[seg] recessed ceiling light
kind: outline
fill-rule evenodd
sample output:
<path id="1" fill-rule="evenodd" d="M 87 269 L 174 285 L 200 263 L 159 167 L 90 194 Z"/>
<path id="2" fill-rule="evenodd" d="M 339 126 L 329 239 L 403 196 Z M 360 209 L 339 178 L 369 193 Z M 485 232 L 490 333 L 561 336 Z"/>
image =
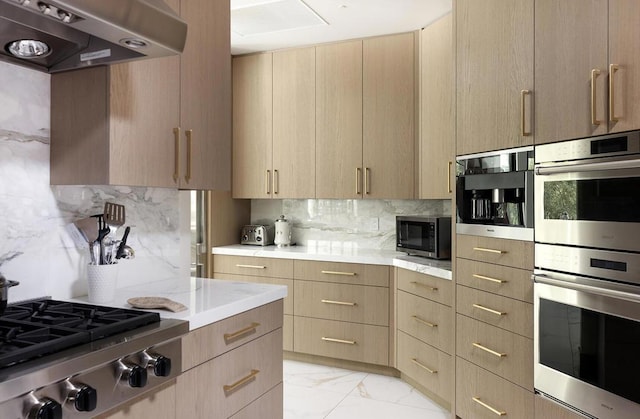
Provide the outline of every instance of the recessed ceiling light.
<path id="1" fill-rule="evenodd" d="M 242 36 L 246 36 L 306 28 L 322 25 L 327 25 L 327 22 L 312 9 L 301 0 L 275 0 L 243 7 L 238 7 L 231 10 L 231 25 L 232 31 Z"/>

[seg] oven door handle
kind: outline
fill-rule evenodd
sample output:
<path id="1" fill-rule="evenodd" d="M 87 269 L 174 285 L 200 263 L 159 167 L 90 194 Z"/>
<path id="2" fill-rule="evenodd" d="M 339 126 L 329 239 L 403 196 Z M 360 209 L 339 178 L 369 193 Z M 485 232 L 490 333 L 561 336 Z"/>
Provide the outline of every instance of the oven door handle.
<path id="1" fill-rule="evenodd" d="M 557 174 L 572 173 L 596 171 L 640 168 L 640 159 L 634 159 L 632 160 L 612 161 L 592 163 L 586 163 L 571 165 L 563 165 L 546 167 L 540 166 L 535 167 L 535 175 L 550 175 Z"/>
<path id="2" fill-rule="evenodd" d="M 640 295 L 630 292 L 626 292 L 609 287 L 607 281 L 599 281 L 597 286 L 557 279 L 551 277 L 545 274 L 534 274 L 532 277 L 535 283 L 545 284 L 562 288 L 585 292 L 635 302 L 640 302 Z"/>

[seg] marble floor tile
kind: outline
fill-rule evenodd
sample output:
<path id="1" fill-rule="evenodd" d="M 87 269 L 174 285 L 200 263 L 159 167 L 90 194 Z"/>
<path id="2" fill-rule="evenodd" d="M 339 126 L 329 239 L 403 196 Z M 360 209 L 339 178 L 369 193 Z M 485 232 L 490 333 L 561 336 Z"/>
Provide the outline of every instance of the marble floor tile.
<path id="1" fill-rule="evenodd" d="M 321 390 L 325 390 L 340 393 L 345 396 L 358 386 L 368 374 L 339 368 L 318 365 L 294 361 L 284 360 L 283 372 L 285 385 L 288 384 Z"/>
<path id="2" fill-rule="evenodd" d="M 309 387 L 301 386 L 289 383 L 285 379 L 284 390 L 284 419 L 325 419 L 330 413 L 346 396 L 338 392 Z"/>
<path id="3" fill-rule="evenodd" d="M 413 407 L 389 402 L 370 399 L 357 396 L 349 396 L 341 401 L 338 405 L 325 419 L 357 419 L 355 418 L 378 419 L 401 418 L 404 419 L 448 419 L 448 414 L 427 409 Z"/>

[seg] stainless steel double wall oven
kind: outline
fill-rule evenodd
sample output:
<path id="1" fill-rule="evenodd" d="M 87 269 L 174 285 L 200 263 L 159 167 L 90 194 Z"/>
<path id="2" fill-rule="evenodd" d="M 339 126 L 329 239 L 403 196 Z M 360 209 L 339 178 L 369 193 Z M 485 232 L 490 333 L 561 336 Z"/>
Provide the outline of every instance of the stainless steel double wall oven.
<path id="1" fill-rule="evenodd" d="M 640 134 L 636 132 L 624 133 L 537 146 L 535 150 L 535 227 L 534 324 L 534 386 L 539 393 L 563 403 L 591 417 L 624 419 L 640 417 L 640 386 L 636 383 L 640 373 Z"/>

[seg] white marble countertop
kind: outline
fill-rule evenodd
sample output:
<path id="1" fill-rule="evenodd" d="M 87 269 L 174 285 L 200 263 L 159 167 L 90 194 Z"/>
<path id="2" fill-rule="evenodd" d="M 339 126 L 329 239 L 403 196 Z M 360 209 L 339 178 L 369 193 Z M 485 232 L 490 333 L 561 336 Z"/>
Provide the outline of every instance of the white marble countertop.
<path id="1" fill-rule="evenodd" d="M 408 256 L 403 252 L 369 249 L 356 249 L 339 245 L 332 247 L 291 246 L 287 247 L 239 245 L 212 247 L 212 253 L 222 255 L 261 257 L 336 262 L 357 263 L 394 266 L 450 280 L 452 280 L 451 261 L 436 260 L 413 256 Z"/>
<path id="2" fill-rule="evenodd" d="M 160 313 L 161 318 L 171 318 L 189 321 L 189 329 L 193 330 L 268 303 L 284 298 L 287 294 L 287 286 L 253 283 L 233 282 L 233 281 L 197 278 L 158 281 L 117 289 L 115 299 L 102 305 L 114 307 L 132 308 L 127 302 L 128 298 L 139 297 L 165 297 L 178 302 L 188 307 L 185 311 L 175 313 L 167 310 L 146 310 Z M 75 298 L 76 301 L 87 302 L 87 296 Z"/>

